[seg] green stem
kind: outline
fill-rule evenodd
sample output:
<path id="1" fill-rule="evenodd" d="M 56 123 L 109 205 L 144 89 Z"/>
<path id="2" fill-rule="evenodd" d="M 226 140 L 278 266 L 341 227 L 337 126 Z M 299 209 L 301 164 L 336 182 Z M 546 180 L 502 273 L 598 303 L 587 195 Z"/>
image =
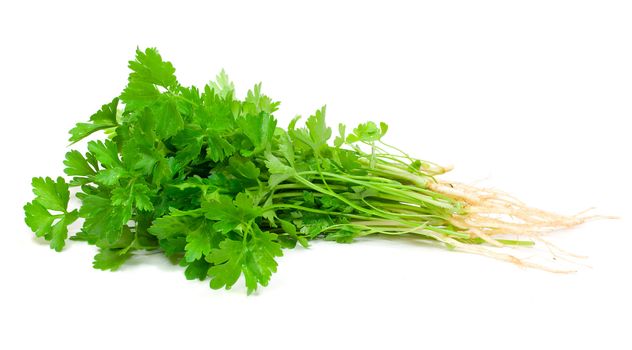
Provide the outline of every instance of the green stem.
<path id="1" fill-rule="evenodd" d="M 402 196 L 407 199 L 402 199 L 402 201 L 414 201 L 416 200 L 427 203 L 431 205 L 454 211 L 457 209 L 452 203 L 439 201 L 430 196 L 419 193 L 413 193 L 390 188 L 388 188 L 379 184 L 373 184 L 369 182 L 357 180 L 349 177 L 332 173 L 324 172 L 323 175 L 341 180 L 341 181 L 348 182 L 368 187 L 384 193 L 389 193 L 398 196 Z M 305 171 L 297 173 L 298 177 L 302 177 L 304 175 L 314 175 L 317 173 L 313 171 Z"/>
<path id="2" fill-rule="evenodd" d="M 302 206 L 298 205 L 288 204 L 273 204 L 262 209 L 263 212 L 270 211 L 279 210 L 292 209 L 309 212 L 320 214 L 339 216 L 344 216 L 349 218 L 358 219 L 367 219 L 371 217 L 366 216 L 351 214 L 350 213 L 334 212 L 312 208 Z"/>

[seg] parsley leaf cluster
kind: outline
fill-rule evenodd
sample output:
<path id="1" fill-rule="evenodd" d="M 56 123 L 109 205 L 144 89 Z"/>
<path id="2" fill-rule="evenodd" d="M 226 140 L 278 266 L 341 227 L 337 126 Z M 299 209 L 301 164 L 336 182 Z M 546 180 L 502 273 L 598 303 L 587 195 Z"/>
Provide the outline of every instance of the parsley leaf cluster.
<path id="1" fill-rule="evenodd" d="M 336 138 L 325 120 L 326 107 L 319 109 L 300 126 L 298 116 L 285 128 L 279 127 L 273 114 L 280 104 L 262 93 L 259 83 L 241 99 L 236 97 L 234 85 L 223 71 L 211 82 L 201 88 L 184 86 L 176 79 L 174 66 L 162 58 L 156 49 L 136 50 L 136 58 L 128 63 L 131 73 L 125 90 L 69 132 L 71 145 L 100 131 L 105 137 L 87 142 L 87 151 L 70 150 L 64 160 L 66 178 L 34 178 L 32 183 L 35 199 L 24 207 L 27 224 L 36 235 L 50 241 L 50 247 L 60 252 L 66 243 L 69 225 L 81 218 L 82 226 L 70 239 L 85 242 L 98 248 L 93 264 L 96 269 L 116 270 L 132 257 L 148 252 L 159 252 L 184 268 L 186 279 L 210 280 L 210 288 L 231 288 L 242 276 L 249 294 L 268 284 L 284 249 L 310 245 L 309 241 L 319 238 L 347 244 L 360 237 L 376 233 L 399 235 L 412 234 L 422 239 L 441 240 L 447 238 L 464 242 L 471 237 L 450 221 L 450 217 L 463 212 L 463 202 L 423 186 L 444 170 L 434 164 L 415 159 L 382 141 L 388 129 L 386 124 L 363 123 L 347 134 L 347 128 L 340 124 Z M 69 210 L 70 188 L 80 203 L 79 209 Z"/>

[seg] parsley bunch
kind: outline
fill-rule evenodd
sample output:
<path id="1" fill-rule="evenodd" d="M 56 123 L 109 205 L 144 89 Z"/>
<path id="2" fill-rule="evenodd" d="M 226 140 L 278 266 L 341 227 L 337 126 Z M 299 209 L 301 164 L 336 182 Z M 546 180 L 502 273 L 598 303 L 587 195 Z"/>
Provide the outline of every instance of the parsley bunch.
<path id="1" fill-rule="evenodd" d="M 235 96 L 233 84 L 222 70 L 215 80 L 200 89 L 181 85 L 176 78 L 174 67 L 151 48 L 137 51 L 135 60 L 129 62 L 130 73 L 128 85 L 120 95 L 101 107 L 87 122 L 77 124 L 70 132 L 70 143 L 75 143 L 98 131 L 104 131 L 106 138 L 87 143 L 87 153 L 72 149 L 65 157 L 65 173 L 71 179 L 34 178 L 32 184 L 36 198 L 25 206 L 26 222 L 36 235 L 50 241 L 51 248 L 61 252 L 68 236 L 68 226 L 79 218 L 83 219 L 82 228 L 69 239 L 98 246 L 93 267 L 104 270 L 115 270 L 133 256 L 148 252 L 160 252 L 183 267 L 188 279 L 210 279 L 211 288 L 231 288 L 243 274 L 248 293 L 268 284 L 284 248 L 307 247 L 310 240 L 319 239 L 348 243 L 359 237 L 375 234 L 402 235 L 436 241 L 453 248 L 467 248 L 484 242 L 503 245 L 527 245 L 531 241 L 491 239 L 490 223 L 476 224 L 467 220 L 479 194 L 437 182 L 433 177 L 447 170 L 434 164 L 415 159 L 382 141 L 388 125 L 370 122 L 359 125 L 349 132 L 342 123 L 332 143 L 332 130 L 325 122 L 326 107 L 317 110 L 301 128 L 296 117 L 286 129 L 279 127 L 273 115 L 279 104 L 261 93 L 261 84 L 256 85 L 242 101 Z M 82 205 L 78 210 L 68 210 L 71 186 Z"/>

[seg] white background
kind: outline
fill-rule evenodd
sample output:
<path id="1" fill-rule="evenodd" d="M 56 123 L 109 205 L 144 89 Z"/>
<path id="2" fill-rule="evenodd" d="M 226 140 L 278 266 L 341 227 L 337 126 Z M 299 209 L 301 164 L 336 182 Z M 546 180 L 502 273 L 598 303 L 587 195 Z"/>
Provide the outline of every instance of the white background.
<path id="1" fill-rule="evenodd" d="M 632 264 L 630 134 L 632 103 L 632 11 L 627 1 L 548 1 L 462 1 L 351 3 L 317 1 L 309 5 L 296 2 L 244 3 L 228 0 L 217 6 L 210 2 L 112 1 L 103 2 L 27 1 L 2 2 L 0 9 L 1 193 L 2 233 L 0 237 L 0 349 L 62 348 L 73 349 L 152 348 L 294 348 L 529 349 L 629 349 L 632 306 L 630 280 Z M 125 87 L 128 63 L 137 47 L 157 46 L 164 58 L 172 61 L 182 84 L 203 84 L 225 67 L 241 94 L 260 80 L 266 93 L 283 102 L 277 116 L 283 126 L 296 114 L 306 115 L 326 103 L 330 123 L 381 120 L 390 124 L 389 140 L 421 158 L 458 166 L 450 178 L 506 190 L 536 206 L 569 214 L 594 206 L 599 213 L 621 216 L 621 220 L 601 221 L 550 236 L 552 241 L 572 252 L 590 256 L 576 274 L 560 275 L 524 269 L 487 258 L 446 251 L 399 240 L 370 239 L 350 245 L 320 242 L 307 249 L 287 251 L 269 287 L 248 298 L 242 284 L 229 291 L 211 291 L 206 283 L 186 281 L 180 269 L 157 257 L 137 259 L 114 274 L 91 269 L 93 247 L 72 243 L 59 255 L 33 236 L 23 222 L 22 204 L 31 199 L 30 177 L 60 175 L 70 127 L 85 119 Z"/>

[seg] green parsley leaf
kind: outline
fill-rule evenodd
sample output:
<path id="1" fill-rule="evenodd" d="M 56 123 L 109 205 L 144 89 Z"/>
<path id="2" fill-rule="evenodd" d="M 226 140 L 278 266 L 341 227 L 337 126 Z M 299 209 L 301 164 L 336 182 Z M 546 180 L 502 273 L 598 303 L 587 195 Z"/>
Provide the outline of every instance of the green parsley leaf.
<path id="1" fill-rule="evenodd" d="M 314 148 L 315 150 L 319 150 L 326 146 L 327 146 L 327 142 L 331 136 L 332 132 L 330 128 L 326 125 L 325 118 L 326 110 L 326 106 L 323 106 L 321 109 L 317 110 L 315 114 L 309 117 L 306 123 L 306 126 L 309 131 L 310 138 L 313 142 Z"/>
<path id="2" fill-rule="evenodd" d="M 194 230 L 189 232 L 186 237 L 187 243 L 185 247 L 185 260 L 190 263 L 196 260 L 198 260 L 209 254 L 212 248 L 217 248 L 219 244 L 224 238 L 224 236 L 215 230 L 211 225 L 207 224 L 207 220 L 203 220 L 201 224 Z"/>
<path id="3" fill-rule="evenodd" d="M 186 262 L 186 260 L 181 260 L 181 266 L 186 266 L 185 275 L 188 280 L 192 280 L 196 279 L 203 280 L 207 278 L 208 274 L 208 271 L 212 265 L 203 259 L 199 259 L 191 262 Z"/>
<path id="4" fill-rule="evenodd" d="M 163 95 L 157 100 L 156 104 L 153 108 L 155 119 L 155 123 L 156 133 L 160 138 L 165 139 L 173 136 L 184 127 L 184 121 L 177 107 L 176 100 L 172 97 Z"/>
<path id="5" fill-rule="evenodd" d="M 233 82 L 229 78 L 225 71 L 222 69 L 216 77 L 215 81 L 210 82 L 208 86 L 213 90 L 213 92 L 220 96 L 221 98 L 225 99 L 234 94 L 235 88 Z"/>
<path id="6" fill-rule="evenodd" d="M 170 62 L 164 62 L 155 48 L 147 48 L 144 52 L 139 49 L 136 50 L 136 59 L 129 62 L 129 67 L 132 71 L 129 77 L 127 86 L 121 95 L 121 100 L 125 103 L 127 108 L 136 109 L 141 109 L 152 104 L 161 96 L 161 92 L 160 88 L 167 90 L 173 90 L 179 85 L 174 74 L 175 69 Z"/>
<path id="7" fill-rule="evenodd" d="M 78 151 L 74 150 L 66 153 L 66 158 L 63 163 L 66 167 L 64 170 L 65 173 L 70 176 L 91 176 L 95 174 L 96 170 L 91 166 L 86 158 Z"/>
<path id="8" fill-rule="evenodd" d="M 124 227 L 132 217 L 131 208 L 123 206 L 117 206 L 113 205 L 110 199 L 99 195 L 88 195 L 82 199 L 83 204 L 78 214 L 85 219 L 83 227 L 83 230 L 102 239 L 105 239 L 108 243 L 113 243 L 120 239 L 123 234 Z"/>
<path id="9" fill-rule="evenodd" d="M 310 147 L 314 153 L 318 158 L 323 149 L 327 148 L 327 142 L 332 134 L 331 128 L 327 127 L 325 120 L 326 107 L 324 106 L 319 110 L 317 110 L 315 114 L 309 117 L 306 123 L 306 128 L 295 129 L 295 125 L 300 117 L 296 117 L 290 124 L 288 128 L 288 133 L 294 141 L 299 141 Z"/>
<path id="10" fill-rule="evenodd" d="M 98 141 L 92 141 L 88 143 L 88 149 L 100 163 L 106 168 L 110 168 L 121 167 L 122 163 L 119 157 L 117 144 L 109 140 L 104 141 L 106 142 Z"/>
<path id="11" fill-rule="evenodd" d="M 33 190 L 36 197 L 32 202 L 28 203 L 24 206 L 25 216 L 25 222 L 38 237 L 43 237 L 50 242 L 50 247 L 58 252 L 63 249 L 68 232 L 67 227 L 75 221 L 78 217 L 78 212 L 75 210 L 68 212 L 67 208 L 69 199 L 69 185 L 60 177 L 55 181 L 48 177 L 46 178 L 33 178 L 32 182 Z"/>
<path id="12" fill-rule="evenodd" d="M 270 115 L 266 113 L 262 113 L 255 115 L 246 115 L 236 120 L 239 127 L 244 134 L 250 141 L 253 147 L 252 149 L 242 149 L 241 154 L 248 157 L 252 156 L 266 149 L 270 144 L 276 128 L 276 120 Z"/>
<path id="13" fill-rule="evenodd" d="M 106 169 L 99 171 L 96 175 L 94 180 L 98 183 L 103 185 L 110 186 L 117 184 L 119 179 L 127 175 L 128 174 L 126 170 L 117 166 L 116 168 Z"/>
<path id="14" fill-rule="evenodd" d="M 135 206 L 138 210 L 147 211 L 153 210 L 153 205 L 149 196 L 151 192 L 150 188 L 145 184 L 141 183 L 131 183 L 126 187 L 118 187 L 113 190 L 111 200 L 113 205 L 128 208 Z"/>
<path id="15" fill-rule="evenodd" d="M 380 123 L 380 128 L 373 122 L 368 122 L 359 125 L 355 128 L 353 134 L 348 135 L 346 141 L 349 143 L 359 142 L 358 141 L 369 143 L 377 141 L 381 139 L 385 134 L 389 127 L 384 123 Z"/>
<path id="16" fill-rule="evenodd" d="M 261 94 L 261 82 L 255 85 L 253 90 L 248 91 L 247 95 L 244 102 L 243 109 L 245 113 L 250 114 L 259 114 L 263 112 L 267 114 L 270 114 L 276 111 L 280 103 L 278 102 L 274 102 L 267 96 Z"/>
<path id="17" fill-rule="evenodd" d="M 120 249 L 100 249 L 98 254 L 94 258 L 93 267 L 97 269 L 115 271 L 123 264 L 132 256 L 130 253 Z"/>
<path id="18" fill-rule="evenodd" d="M 97 131 L 116 127 L 118 125 L 117 120 L 117 109 L 119 98 L 115 98 L 108 104 L 103 105 L 102 108 L 90 117 L 90 123 L 77 123 L 75 127 L 70 130 L 71 137 L 69 139 L 70 143 L 75 143 Z"/>
<path id="19" fill-rule="evenodd" d="M 216 201 L 212 201 L 208 202 L 203 205 L 207 218 L 212 220 L 217 221 L 213 226 L 216 230 L 226 233 L 238 228 L 241 230 L 249 222 L 262 214 L 261 208 L 255 205 L 253 198 L 245 193 L 240 192 L 233 201 L 231 197 L 223 195 Z"/>
<path id="20" fill-rule="evenodd" d="M 192 228 L 200 225 L 200 219 L 190 216 L 164 216 L 155 220 L 154 220 L 151 226 L 148 230 L 150 233 L 162 240 L 180 236 L 184 237 Z"/>
<path id="21" fill-rule="evenodd" d="M 224 160 L 236 152 L 235 147 L 224 138 L 218 134 L 209 130 L 207 134 L 207 138 L 206 140 L 208 145 L 206 149 L 207 158 L 215 162 L 219 162 Z"/>
<path id="22" fill-rule="evenodd" d="M 259 177 L 260 173 L 260 169 L 251 161 L 239 156 L 232 156 L 229 160 L 229 165 L 228 169 L 234 176 L 245 179 L 255 180 Z"/>
<path id="23" fill-rule="evenodd" d="M 269 232 L 262 232 L 256 225 L 251 239 L 247 241 L 238 241 L 227 239 L 220 243 L 219 249 L 212 249 L 206 260 L 214 265 L 209 269 L 208 273 L 211 278 L 210 286 L 214 289 L 224 288 L 229 289 L 234 285 L 242 273 L 245 278 L 248 294 L 256 291 L 258 285 L 266 286 L 270 279 L 272 273 L 276 272 L 277 264 L 274 258 L 282 256 L 282 252 L 280 244 L 276 242 L 276 235 Z"/>

